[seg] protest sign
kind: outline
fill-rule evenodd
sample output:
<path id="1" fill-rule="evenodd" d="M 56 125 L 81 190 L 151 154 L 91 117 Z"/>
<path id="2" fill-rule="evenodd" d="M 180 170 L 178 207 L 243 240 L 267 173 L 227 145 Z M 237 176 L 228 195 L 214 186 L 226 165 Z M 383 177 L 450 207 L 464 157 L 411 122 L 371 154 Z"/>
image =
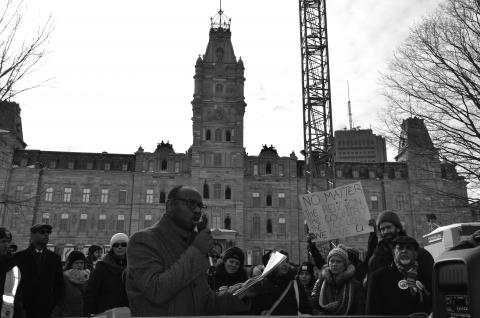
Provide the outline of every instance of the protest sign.
<path id="1" fill-rule="evenodd" d="M 362 186 L 360 182 L 357 182 L 325 191 L 311 193 L 298 196 L 299 200 L 311 233 L 315 234 L 315 241 L 324 241 L 372 232 L 372 227 L 367 224 L 371 217 L 365 198 Z"/>

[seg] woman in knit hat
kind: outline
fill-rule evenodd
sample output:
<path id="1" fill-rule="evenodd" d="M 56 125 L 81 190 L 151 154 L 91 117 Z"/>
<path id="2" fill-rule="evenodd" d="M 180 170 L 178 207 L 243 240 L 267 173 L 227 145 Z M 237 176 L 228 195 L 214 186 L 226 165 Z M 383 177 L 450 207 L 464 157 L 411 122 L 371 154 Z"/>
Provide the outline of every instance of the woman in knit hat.
<path id="1" fill-rule="evenodd" d="M 129 239 L 127 235 L 123 233 L 116 233 L 110 240 L 111 249 L 97 264 L 87 284 L 85 300 L 85 310 L 84 315 L 89 316 L 92 314 L 98 314 L 115 307 L 128 307 L 128 300 L 125 287 L 124 272 L 127 266 L 126 251 Z"/>
<path id="2" fill-rule="evenodd" d="M 355 271 L 355 267 L 351 265 L 346 250 L 337 246 L 329 252 L 327 259 L 327 263 L 322 269 L 320 278 L 315 283 L 312 293 L 312 302 L 314 310 L 314 314 L 335 315 L 362 315 L 364 311 L 365 299 L 361 284 L 354 277 Z"/>
<path id="3" fill-rule="evenodd" d="M 223 286 L 232 286 L 236 284 L 245 282 L 248 278 L 247 272 L 244 268 L 244 252 L 238 247 L 234 246 L 226 250 L 223 255 L 222 259 L 217 266 L 216 264 L 215 271 L 213 277 L 209 280 L 210 286 L 213 290 L 218 291 L 219 288 Z"/>
<path id="4" fill-rule="evenodd" d="M 79 251 L 71 251 L 68 255 L 65 267 L 63 274 L 64 278 L 64 286 L 63 293 L 59 302 L 53 312 L 52 316 L 65 317 L 80 317 L 84 316 L 84 299 L 86 283 L 88 280 L 91 272 L 85 268 L 85 263 L 86 259 L 84 254 Z"/>

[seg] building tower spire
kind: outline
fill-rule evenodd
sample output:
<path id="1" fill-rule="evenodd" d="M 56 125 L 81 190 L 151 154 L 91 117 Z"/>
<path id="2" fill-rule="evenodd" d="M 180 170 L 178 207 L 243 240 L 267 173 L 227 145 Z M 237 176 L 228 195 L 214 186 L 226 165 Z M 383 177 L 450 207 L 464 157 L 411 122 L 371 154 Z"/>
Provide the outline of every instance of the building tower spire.
<path id="1" fill-rule="evenodd" d="M 348 108 L 349 124 L 349 128 L 351 131 L 353 127 L 352 120 L 351 104 L 349 92 L 349 83 L 347 80 L 347 86 L 348 102 Z"/>
<path id="2" fill-rule="evenodd" d="M 231 19 L 224 15 L 224 10 L 223 12 L 221 0 L 220 1 L 220 7 L 217 13 L 214 17 L 211 18 L 211 28 L 214 29 L 220 29 L 229 30 L 230 28 Z"/>

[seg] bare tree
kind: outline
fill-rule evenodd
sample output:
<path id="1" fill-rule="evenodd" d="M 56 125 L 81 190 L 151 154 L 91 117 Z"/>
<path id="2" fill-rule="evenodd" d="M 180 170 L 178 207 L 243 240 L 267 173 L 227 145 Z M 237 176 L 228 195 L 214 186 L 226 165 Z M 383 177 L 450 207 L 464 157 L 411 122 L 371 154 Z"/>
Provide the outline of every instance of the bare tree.
<path id="1" fill-rule="evenodd" d="M 31 85 L 27 85 L 22 87 L 18 84 L 27 77 L 30 73 L 34 71 L 45 54 L 45 50 L 50 36 L 53 29 L 53 24 L 50 16 L 45 23 L 38 28 L 32 35 L 27 37 L 23 32 L 25 7 L 23 1 L 7 0 L 0 2 L 0 100 L 7 100 L 24 91 L 38 86 L 41 84 Z"/>
<path id="2" fill-rule="evenodd" d="M 381 75 L 381 79 L 388 102 L 383 116 L 390 137 L 398 137 L 401 120 L 409 116 L 417 116 L 423 118 L 430 132 L 433 143 L 439 151 L 441 159 L 455 164 L 460 172 L 470 183 L 471 188 L 480 189 L 480 0 L 446 0 L 434 14 L 424 18 L 422 22 L 412 28 L 410 35 L 394 54 L 387 73 Z"/>

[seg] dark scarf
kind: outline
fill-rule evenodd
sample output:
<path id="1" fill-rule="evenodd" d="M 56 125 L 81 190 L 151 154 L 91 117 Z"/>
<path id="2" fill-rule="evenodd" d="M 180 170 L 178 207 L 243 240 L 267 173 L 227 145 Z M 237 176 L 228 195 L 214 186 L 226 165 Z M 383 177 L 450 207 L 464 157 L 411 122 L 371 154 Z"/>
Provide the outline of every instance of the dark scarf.
<path id="1" fill-rule="evenodd" d="M 323 281 L 321 287 L 318 301 L 322 311 L 330 315 L 347 315 L 352 305 L 354 288 L 352 282 L 355 272 L 355 268 L 353 265 L 349 265 L 345 271 L 337 275 L 333 275 L 327 265 L 322 271 L 322 277 Z"/>
<path id="2" fill-rule="evenodd" d="M 394 263 L 396 267 L 399 271 L 405 278 L 407 285 L 412 296 L 419 296 L 420 302 L 423 302 L 423 293 L 429 297 L 430 293 L 425 287 L 418 279 L 418 262 L 416 261 L 412 264 L 408 266 L 403 265 L 394 258 Z"/>

